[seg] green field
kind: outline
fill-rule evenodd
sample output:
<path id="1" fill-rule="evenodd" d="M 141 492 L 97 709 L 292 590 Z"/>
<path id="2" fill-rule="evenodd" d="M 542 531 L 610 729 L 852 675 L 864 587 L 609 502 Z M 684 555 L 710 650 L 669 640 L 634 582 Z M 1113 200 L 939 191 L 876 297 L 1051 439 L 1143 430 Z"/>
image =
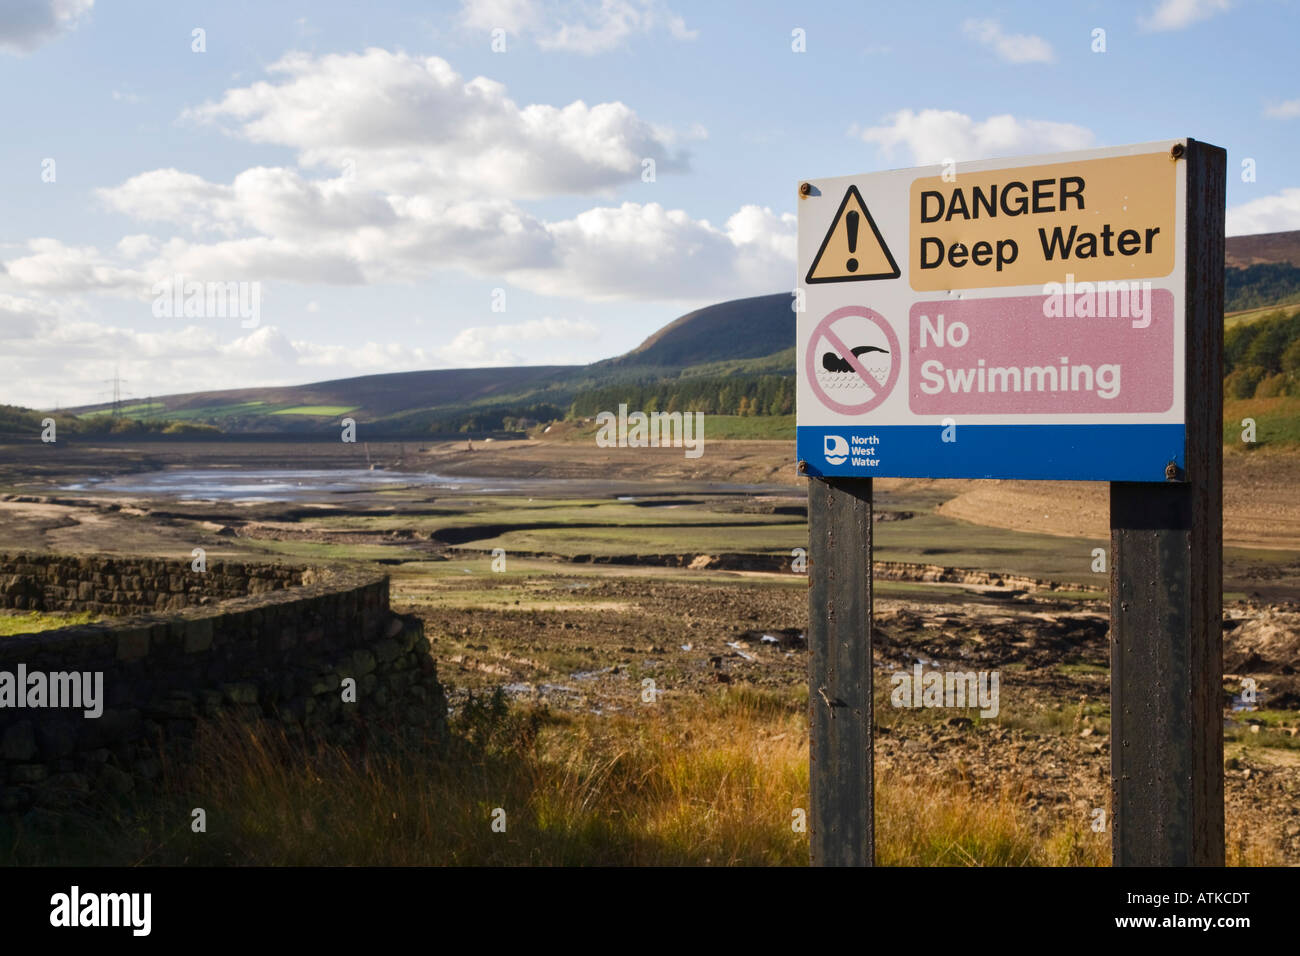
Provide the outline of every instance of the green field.
<path id="1" fill-rule="evenodd" d="M 494 548 L 503 548 L 509 555 L 548 554 L 562 557 L 589 556 L 743 553 L 786 556 L 796 547 L 807 547 L 807 526 L 802 514 L 740 513 L 731 502 L 707 499 L 652 506 L 605 500 L 497 498 L 482 502 L 464 499 L 430 515 L 348 516 L 317 518 L 311 524 L 323 530 L 380 533 L 392 531 L 412 531 L 417 539 L 460 528 L 464 562 Z M 875 528 L 874 555 L 877 560 L 930 564 L 1016 574 L 1106 588 L 1108 576 L 1091 572 L 1092 549 L 1106 539 L 1075 539 L 980 526 L 953 519 L 934 512 L 946 495 L 931 492 L 880 496 L 878 509 L 913 511 L 913 518 L 878 523 Z M 342 546 L 261 542 L 282 553 Z"/>
<path id="2" fill-rule="evenodd" d="M 1300 444 L 1300 397 L 1278 397 L 1270 398 L 1256 398 L 1224 401 L 1224 445 L 1242 446 L 1243 418 L 1254 418 L 1256 426 L 1256 447 L 1293 445 Z"/>
<path id="3" fill-rule="evenodd" d="M 349 406 L 341 405 L 302 405 L 279 409 L 269 413 L 273 415 L 335 416 L 354 411 L 361 406 L 353 405 Z"/>
<path id="4" fill-rule="evenodd" d="M 793 441 L 795 434 L 795 415 L 767 416 L 741 416 L 712 414 L 706 416 L 704 435 L 706 440 L 772 439 Z"/>
<path id="5" fill-rule="evenodd" d="M 1231 328 L 1237 325 L 1250 323 L 1266 315 L 1280 313 L 1290 316 L 1300 312 L 1300 304 L 1293 305 L 1274 305 L 1238 312 L 1226 314 L 1224 320 L 1225 328 Z"/>
<path id="6" fill-rule="evenodd" d="M 99 616 L 88 612 L 75 614 L 55 613 L 29 612 L 0 614 L 0 637 L 37 633 L 49 630 L 91 623 L 99 620 Z"/>

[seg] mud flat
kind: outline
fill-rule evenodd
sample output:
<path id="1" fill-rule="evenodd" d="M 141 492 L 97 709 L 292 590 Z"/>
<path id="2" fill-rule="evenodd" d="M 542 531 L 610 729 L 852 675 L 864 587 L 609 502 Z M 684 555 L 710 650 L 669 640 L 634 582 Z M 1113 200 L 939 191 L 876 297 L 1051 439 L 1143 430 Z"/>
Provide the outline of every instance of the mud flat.
<path id="1" fill-rule="evenodd" d="M 453 708 L 499 687 L 519 707 L 592 715 L 635 714 L 648 678 L 660 703 L 711 701 L 734 687 L 798 702 L 807 695 L 807 578 L 796 570 L 793 551 L 807 544 L 804 487 L 790 466 L 790 445 L 779 442 L 710 443 L 703 459 L 687 460 L 676 449 L 597 449 L 573 443 L 521 442 L 466 446 L 219 443 L 0 448 L 0 543 L 4 548 L 159 555 L 186 562 L 196 546 L 215 558 L 354 563 L 390 573 L 394 608 L 422 618 Z M 1109 712 L 1106 575 L 1091 572 L 1092 547 L 1105 544 L 1105 526 L 1088 517 L 1089 488 L 961 482 L 877 480 L 877 759 L 883 773 L 965 781 L 973 794 L 994 795 L 1011 782 L 1045 829 L 1086 825 L 1108 799 Z M 1269 862 L 1300 863 L 1300 697 L 1295 671 L 1300 609 L 1274 597 L 1296 587 L 1291 550 L 1230 548 L 1225 631 L 1225 751 L 1230 832 Z M 1001 672 L 998 716 L 892 707 L 889 678 L 920 663 L 927 668 Z M 1288 463 L 1258 460 L 1242 501 L 1247 514 L 1296 507 L 1284 494 Z M 1260 693 L 1251 703 L 1242 694 L 1249 677 Z"/>

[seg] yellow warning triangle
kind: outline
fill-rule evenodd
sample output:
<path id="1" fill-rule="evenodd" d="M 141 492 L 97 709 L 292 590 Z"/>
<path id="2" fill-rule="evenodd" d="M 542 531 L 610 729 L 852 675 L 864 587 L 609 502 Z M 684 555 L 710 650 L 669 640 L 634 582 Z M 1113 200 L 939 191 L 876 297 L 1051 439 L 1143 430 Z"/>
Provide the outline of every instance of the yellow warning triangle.
<path id="1" fill-rule="evenodd" d="M 818 283 L 898 278 L 901 272 L 855 185 L 850 185 L 806 277 L 806 283 Z"/>

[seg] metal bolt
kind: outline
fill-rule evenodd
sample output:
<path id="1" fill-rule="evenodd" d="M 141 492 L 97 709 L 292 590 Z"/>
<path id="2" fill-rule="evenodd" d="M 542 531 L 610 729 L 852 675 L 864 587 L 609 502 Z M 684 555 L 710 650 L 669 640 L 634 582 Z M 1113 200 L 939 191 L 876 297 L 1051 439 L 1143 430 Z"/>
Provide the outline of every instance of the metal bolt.
<path id="1" fill-rule="evenodd" d="M 1182 158 L 1185 152 L 1185 145 L 1182 143 L 1175 143 L 1171 149 L 1171 157 L 1176 160 Z"/>
<path id="2" fill-rule="evenodd" d="M 812 190 L 812 184 L 805 182 L 799 186 L 799 192 L 801 196 L 807 196 L 811 194 Z"/>
<path id="3" fill-rule="evenodd" d="M 808 464 L 806 460 L 800 460 L 798 463 L 798 471 L 802 474 L 807 473 L 808 469 Z"/>
<path id="4" fill-rule="evenodd" d="M 1165 467 L 1165 475 L 1166 479 L 1172 481 L 1177 479 L 1178 475 L 1178 467 L 1176 463 L 1170 460 Z"/>

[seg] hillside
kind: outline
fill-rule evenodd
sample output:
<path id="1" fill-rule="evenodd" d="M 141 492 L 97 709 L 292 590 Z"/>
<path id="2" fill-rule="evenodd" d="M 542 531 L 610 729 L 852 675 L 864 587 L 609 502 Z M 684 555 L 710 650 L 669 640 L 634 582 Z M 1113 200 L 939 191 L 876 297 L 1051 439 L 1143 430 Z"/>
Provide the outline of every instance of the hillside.
<path id="1" fill-rule="evenodd" d="M 685 367 L 717 361 L 759 358 L 790 348 L 794 344 L 795 322 L 789 292 L 723 302 L 683 315 L 650 336 L 638 347 L 621 356 L 596 363 L 591 368 L 636 366 Z"/>
<path id="2" fill-rule="evenodd" d="M 345 414 L 390 435 L 417 436 L 448 432 L 514 430 L 538 421 L 588 416 L 624 401 L 645 410 L 691 408 L 715 415 L 782 416 L 793 413 L 794 319 L 789 292 L 727 301 L 693 311 L 671 321 L 627 353 L 584 366 L 540 366 L 435 370 L 371 375 L 295 386 L 208 391 L 131 401 L 118 410 L 121 418 L 138 420 L 143 428 L 159 432 L 166 423 L 216 427 L 227 433 L 270 432 L 297 433 L 331 431 Z M 1225 306 L 1232 326 L 1262 322 L 1269 331 L 1254 349 L 1263 357 L 1231 365 L 1233 394 L 1244 398 L 1258 387 L 1271 395 L 1289 395 L 1295 387 L 1291 352 L 1283 359 L 1291 326 L 1275 314 L 1274 306 L 1300 301 L 1300 231 L 1228 237 Z M 109 404 L 72 409 L 83 432 L 108 430 Z M 125 422 L 117 421 L 113 431 L 130 431 Z"/>
<path id="3" fill-rule="evenodd" d="M 293 386 L 206 391 L 126 401 L 118 415 L 148 424 L 166 421 L 213 425 L 225 432 L 315 432 L 334 427 L 344 414 L 376 426 L 388 434 L 418 436 L 437 432 L 510 430 L 533 422 L 565 417 L 579 396 L 604 398 L 689 379 L 692 398 L 712 392 L 706 406 L 720 414 L 792 413 L 793 389 L 779 381 L 793 372 L 794 316 L 787 293 L 724 302 L 680 316 L 626 354 L 584 366 L 536 366 L 433 370 L 372 375 Z M 110 402 L 68 410 L 86 424 L 112 414 Z M 763 392 L 762 412 L 747 396 L 759 389 Z"/>
<path id="4" fill-rule="evenodd" d="M 1230 269 L 1269 263 L 1283 263 L 1300 268 L 1300 230 L 1240 236 L 1230 236 L 1226 238 L 1225 266 Z"/>

